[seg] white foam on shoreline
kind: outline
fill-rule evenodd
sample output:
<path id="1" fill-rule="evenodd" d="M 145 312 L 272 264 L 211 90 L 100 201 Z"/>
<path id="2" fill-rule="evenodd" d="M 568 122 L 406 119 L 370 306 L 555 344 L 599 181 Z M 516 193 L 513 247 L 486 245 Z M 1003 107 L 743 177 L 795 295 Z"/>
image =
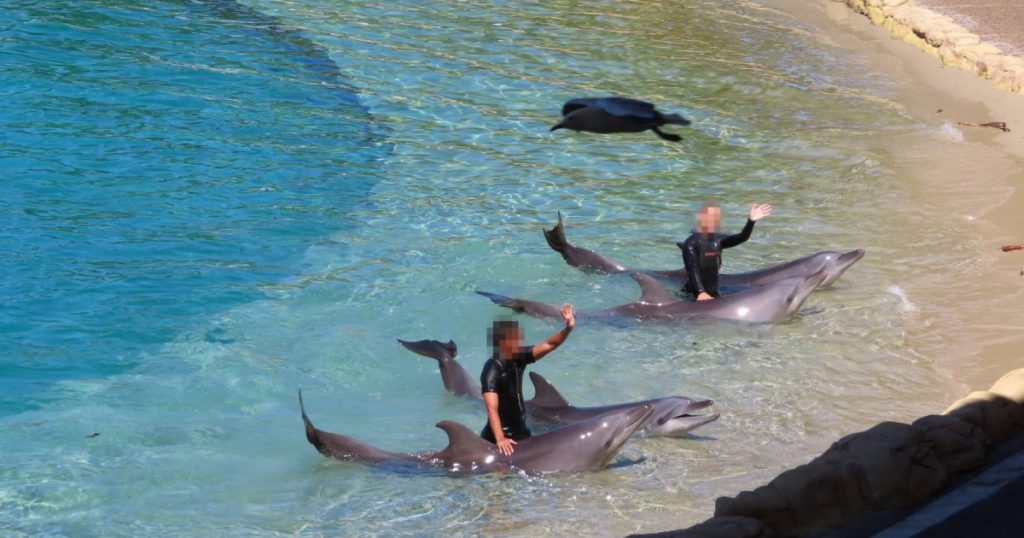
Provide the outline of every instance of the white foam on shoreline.
<path id="1" fill-rule="evenodd" d="M 919 310 L 919 307 L 909 299 L 904 289 L 896 285 L 892 285 L 887 288 L 887 292 L 897 297 L 900 301 L 900 308 L 905 312 L 915 312 Z"/>
<path id="2" fill-rule="evenodd" d="M 947 138 L 959 142 L 964 142 L 964 135 L 962 131 L 951 122 L 945 122 L 939 129 L 942 135 Z"/>

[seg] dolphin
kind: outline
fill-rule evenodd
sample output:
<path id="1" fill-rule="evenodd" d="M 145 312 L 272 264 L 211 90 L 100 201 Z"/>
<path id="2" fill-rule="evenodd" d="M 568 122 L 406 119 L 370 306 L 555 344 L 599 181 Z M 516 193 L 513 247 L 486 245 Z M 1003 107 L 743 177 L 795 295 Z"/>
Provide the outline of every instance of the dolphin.
<path id="1" fill-rule="evenodd" d="M 606 309 L 577 312 L 577 319 L 589 319 L 606 320 L 617 317 L 624 317 L 642 320 L 658 320 L 669 321 L 692 318 L 721 319 L 757 323 L 780 323 L 797 311 L 812 291 L 828 278 L 827 271 L 823 269 L 811 275 L 785 278 L 769 285 L 748 289 L 707 301 L 693 301 L 683 300 L 659 284 L 652 276 L 634 272 L 631 277 L 641 285 L 642 297 L 633 302 Z M 536 317 L 553 318 L 560 316 L 560 306 L 555 304 L 511 298 L 477 289 L 477 293 L 486 297 L 496 304 Z"/>
<path id="2" fill-rule="evenodd" d="M 673 113 L 663 113 L 657 110 L 652 103 L 635 99 L 619 97 L 603 97 L 599 98 L 578 98 L 567 101 L 562 108 L 562 120 L 551 127 L 550 131 L 565 129 L 595 133 L 610 133 L 652 131 L 664 140 L 677 142 L 682 139 L 679 135 L 662 131 L 658 128 L 668 124 L 685 126 L 690 125 L 691 121 Z"/>
<path id="3" fill-rule="evenodd" d="M 812 274 L 824 269 L 827 273 L 827 277 L 819 287 L 826 287 L 832 284 L 851 266 L 864 256 L 865 251 L 860 248 L 847 252 L 823 251 L 785 263 L 758 270 L 734 274 L 719 274 L 719 284 L 725 287 L 742 288 L 768 285 L 785 278 Z M 572 245 L 566 238 L 561 212 L 558 212 L 558 224 L 550 230 L 544 230 L 545 239 L 551 248 L 560 254 L 569 265 L 587 272 L 613 274 L 623 274 L 640 273 L 681 284 L 685 283 L 687 279 L 686 269 L 668 270 L 638 269 L 626 266 L 594 251 Z"/>
<path id="4" fill-rule="evenodd" d="M 607 412 L 627 408 L 641 404 L 650 404 L 653 408 L 652 414 L 634 434 L 639 437 L 651 437 L 660 436 L 679 437 L 700 426 L 717 420 L 721 416 L 717 413 L 709 415 L 696 415 L 692 413 L 713 405 L 711 400 L 696 401 L 687 397 L 677 396 L 606 406 L 582 408 L 571 406 L 552 384 L 539 374 L 531 372 L 530 377 L 535 389 L 535 397 L 525 401 L 525 412 L 535 421 L 550 424 L 566 424 L 588 419 Z M 435 340 L 424 340 L 413 342 L 398 340 L 404 347 L 415 353 L 438 360 L 444 386 L 451 394 L 482 400 L 480 388 L 456 359 L 457 348 L 452 340 L 446 344 Z"/>
<path id="5" fill-rule="evenodd" d="M 500 453 L 495 445 L 484 440 L 464 425 L 453 421 L 441 421 L 435 425 L 448 435 L 448 445 L 440 451 L 409 454 L 389 452 L 376 448 L 351 437 L 317 429 L 307 415 L 300 390 L 299 399 L 307 440 L 324 456 L 371 465 L 411 465 L 418 467 L 443 469 L 452 474 L 502 472 L 518 469 L 533 474 L 597 471 L 607 466 L 625 443 L 653 412 L 652 405 L 642 404 L 606 413 L 519 441 L 510 457 Z"/>
<path id="6" fill-rule="evenodd" d="M 530 372 L 530 378 L 535 388 L 535 397 L 525 402 L 526 410 L 534 420 L 551 424 L 571 423 L 584 420 L 616 410 L 640 404 L 650 404 L 653 408 L 653 412 L 636 434 L 640 437 L 652 437 L 657 436 L 680 437 L 696 428 L 714 421 L 720 417 L 719 412 L 708 415 L 695 415 L 691 413 L 709 407 L 714 403 L 710 400 L 695 401 L 689 398 L 676 396 L 608 406 L 590 407 L 574 407 L 542 376 L 535 372 Z"/>

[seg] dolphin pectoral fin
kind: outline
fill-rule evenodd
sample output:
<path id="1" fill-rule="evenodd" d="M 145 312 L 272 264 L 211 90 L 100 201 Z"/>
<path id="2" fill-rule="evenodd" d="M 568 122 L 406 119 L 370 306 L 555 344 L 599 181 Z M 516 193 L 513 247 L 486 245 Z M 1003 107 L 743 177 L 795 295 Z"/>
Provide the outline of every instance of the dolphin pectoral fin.
<path id="1" fill-rule="evenodd" d="M 498 453 L 496 445 L 483 439 L 464 425 L 454 421 L 444 420 L 437 423 L 436 427 L 442 429 L 448 437 L 449 441 L 447 447 L 440 453 L 445 453 L 449 454 L 454 453 L 485 452 Z"/>
<path id="2" fill-rule="evenodd" d="M 560 408 L 569 407 L 570 403 L 557 391 L 557 389 L 541 375 L 535 372 L 530 372 L 529 376 L 535 388 L 535 396 L 530 402 L 535 406 L 550 408 Z"/>
<path id="3" fill-rule="evenodd" d="M 454 358 L 457 353 L 457 345 L 451 340 L 446 344 L 436 340 L 423 340 L 412 342 L 396 339 L 402 346 L 414 353 L 441 361 Z"/>
<path id="4" fill-rule="evenodd" d="M 650 128 L 661 138 L 668 141 L 674 142 L 678 142 L 682 140 L 681 136 L 676 134 L 663 132 L 657 127 Z"/>
<path id="5" fill-rule="evenodd" d="M 641 286 L 642 294 L 638 302 L 651 305 L 659 305 L 681 301 L 681 299 L 665 288 L 652 277 L 642 273 L 635 273 L 630 276 Z"/>

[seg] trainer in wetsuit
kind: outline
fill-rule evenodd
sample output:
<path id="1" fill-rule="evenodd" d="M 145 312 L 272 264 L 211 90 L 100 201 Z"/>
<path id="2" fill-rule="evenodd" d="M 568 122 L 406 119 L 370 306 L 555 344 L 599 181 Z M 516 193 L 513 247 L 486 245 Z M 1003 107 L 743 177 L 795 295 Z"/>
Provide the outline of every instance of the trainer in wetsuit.
<path id="1" fill-rule="evenodd" d="M 527 365 L 539 360 L 560 346 L 571 332 L 575 324 L 575 313 L 571 304 L 565 304 L 560 311 L 566 322 L 565 328 L 553 335 L 544 342 L 531 347 L 522 345 L 523 333 L 515 321 L 495 321 L 488 337 L 494 349 L 494 355 L 485 363 L 481 376 L 482 395 L 486 405 L 488 421 L 481 433 L 482 438 L 497 445 L 500 452 L 511 456 L 515 442 L 532 436 L 525 422 L 525 408 L 522 393 L 522 378 Z"/>
<path id="2" fill-rule="evenodd" d="M 719 296 L 718 283 L 722 250 L 741 244 L 750 238 L 755 222 L 771 214 L 772 209 L 769 204 L 754 204 L 751 208 L 747 222 L 741 233 L 730 235 L 716 234 L 721 218 L 721 208 L 715 204 L 705 204 L 698 214 L 698 228 L 684 242 L 676 243 L 682 250 L 682 256 L 687 275 L 687 281 L 684 285 L 683 291 L 698 301 L 710 300 Z"/>

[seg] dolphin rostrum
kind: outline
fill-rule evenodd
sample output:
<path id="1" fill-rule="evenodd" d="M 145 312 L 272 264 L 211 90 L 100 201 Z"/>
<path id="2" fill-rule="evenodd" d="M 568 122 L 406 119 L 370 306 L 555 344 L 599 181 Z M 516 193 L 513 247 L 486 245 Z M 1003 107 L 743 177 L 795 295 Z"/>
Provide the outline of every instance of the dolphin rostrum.
<path id="1" fill-rule="evenodd" d="M 525 401 L 525 411 L 535 421 L 550 424 L 566 424 L 588 419 L 607 412 L 631 407 L 640 404 L 650 404 L 653 408 L 652 414 L 637 431 L 635 435 L 639 437 L 668 436 L 677 438 L 698 427 L 718 419 L 720 414 L 696 415 L 692 413 L 713 405 L 711 400 L 696 401 L 687 397 L 675 396 L 606 406 L 579 408 L 571 406 L 552 384 L 539 374 L 531 371 L 530 378 L 535 388 L 535 397 Z M 434 340 L 424 340 L 413 342 L 398 340 L 404 347 L 415 353 L 438 360 L 444 387 L 453 395 L 481 399 L 480 388 L 456 359 L 456 346 L 451 340 L 447 344 Z"/>
<path id="2" fill-rule="evenodd" d="M 512 455 L 508 456 L 500 453 L 495 445 L 484 440 L 464 425 L 453 421 L 442 421 L 435 425 L 448 435 L 448 445 L 440 451 L 405 454 L 380 450 L 354 438 L 317 429 L 306 414 L 300 390 L 299 395 L 301 414 L 304 423 L 307 440 L 324 456 L 371 465 L 410 464 L 418 467 L 443 469 L 451 473 L 471 473 L 504 472 L 517 469 L 530 473 L 564 473 L 596 471 L 606 467 L 633 433 L 643 424 L 653 411 L 652 405 L 642 404 L 620 410 L 616 410 L 518 441 Z"/>
<path id="3" fill-rule="evenodd" d="M 827 270 L 827 277 L 819 287 L 827 287 L 837 280 L 847 269 L 862 258 L 865 252 L 861 248 L 844 253 L 833 251 L 823 251 L 782 264 L 744 273 L 728 274 L 723 273 L 718 276 L 720 285 L 734 288 L 764 286 L 785 278 L 797 276 L 805 276 L 823 270 Z M 640 269 L 628 267 L 594 251 L 572 245 L 566 238 L 561 212 L 558 212 L 558 224 L 550 230 L 544 230 L 545 239 L 551 248 L 560 254 L 569 265 L 588 272 L 613 274 L 640 273 L 681 284 L 687 281 L 686 269 L 668 270 Z"/>
<path id="4" fill-rule="evenodd" d="M 828 277 L 825 269 L 807 276 L 786 278 L 766 286 L 751 288 L 707 301 L 693 301 L 683 300 L 662 286 L 651 276 L 639 273 L 630 275 L 641 285 L 642 297 L 636 301 L 606 309 L 577 312 L 577 319 L 592 319 L 605 320 L 616 317 L 626 317 L 641 320 L 662 320 L 667 321 L 691 318 L 721 319 L 757 323 L 773 323 L 782 322 L 796 312 L 812 291 Z M 486 297 L 496 304 L 536 317 L 553 318 L 560 315 L 560 306 L 554 304 L 513 298 L 478 290 L 477 293 Z"/>

